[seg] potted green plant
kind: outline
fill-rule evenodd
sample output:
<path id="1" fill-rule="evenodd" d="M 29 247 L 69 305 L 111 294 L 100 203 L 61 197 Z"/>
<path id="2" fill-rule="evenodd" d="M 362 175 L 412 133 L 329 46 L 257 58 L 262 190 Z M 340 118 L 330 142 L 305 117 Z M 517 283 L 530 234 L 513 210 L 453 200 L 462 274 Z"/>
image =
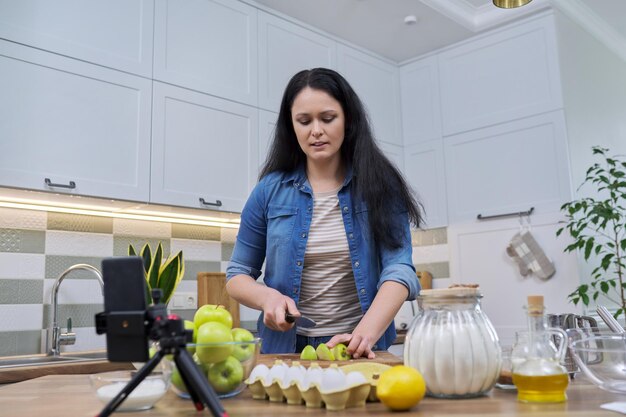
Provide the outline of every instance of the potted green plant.
<path id="1" fill-rule="evenodd" d="M 164 260 L 162 243 L 160 241 L 154 253 L 153 253 L 148 243 L 145 244 L 138 254 L 132 244 L 129 245 L 128 252 L 129 256 L 140 256 L 143 261 L 147 292 L 146 297 L 149 304 L 153 302 L 151 294 L 151 290 L 155 288 L 160 288 L 163 293 L 161 302 L 167 305 L 171 299 L 184 274 L 184 269 L 183 252 L 179 251 L 176 255 L 171 256 Z"/>
<path id="2" fill-rule="evenodd" d="M 566 229 L 574 241 L 565 248 L 565 252 L 581 251 L 586 262 L 592 259 L 595 266 L 587 283 L 582 283 L 567 298 L 576 305 L 581 302 L 587 307 L 591 299 L 595 302 L 601 295 L 616 305 L 615 318 L 626 313 L 626 284 L 624 277 L 626 255 L 626 162 L 616 157 L 608 156 L 609 149 L 595 146 L 592 153 L 604 159 L 594 164 L 587 170 L 585 179 L 581 185 L 590 184 L 596 187 L 597 195 L 569 202 L 562 206 L 561 210 L 565 212 L 567 219 L 566 225 L 557 231 L 557 237 Z"/>

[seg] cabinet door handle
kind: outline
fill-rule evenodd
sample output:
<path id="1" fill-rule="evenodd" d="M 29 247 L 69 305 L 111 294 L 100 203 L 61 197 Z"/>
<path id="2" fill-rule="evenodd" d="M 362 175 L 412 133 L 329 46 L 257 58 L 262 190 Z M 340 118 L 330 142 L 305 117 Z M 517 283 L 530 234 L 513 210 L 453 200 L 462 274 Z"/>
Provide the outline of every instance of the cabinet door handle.
<path id="1" fill-rule="evenodd" d="M 222 204 L 221 200 L 217 200 L 214 202 L 209 202 L 205 201 L 205 199 L 201 197 L 199 200 L 202 205 L 209 206 L 213 206 L 218 207 L 222 206 Z"/>
<path id="2" fill-rule="evenodd" d="M 75 189 L 77 184 L 73 181 L 69 181 L 69 185 L 64 184 L 52 183 L 50 179 L 49 178 L 45 178 L 44 180 L 46 185 L 49 187 L 65 188 L 70 189 Z"/>

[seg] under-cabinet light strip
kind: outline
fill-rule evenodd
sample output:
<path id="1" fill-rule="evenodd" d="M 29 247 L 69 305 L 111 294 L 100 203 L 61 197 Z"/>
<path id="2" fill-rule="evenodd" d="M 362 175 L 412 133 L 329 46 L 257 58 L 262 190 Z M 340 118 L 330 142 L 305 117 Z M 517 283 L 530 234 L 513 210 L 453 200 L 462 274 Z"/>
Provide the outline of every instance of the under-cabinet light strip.
<path id="1" fill-rule="evenodd" d="M 78 208 L 65 207 L 27 203 L 0 201 L 0 207 L 52 212 L 71 214 L 86 215 L 102 217 L 164 222 L 173 223 L 230 228 L 239 228 L 239 223 L 216 221 L 218 220 L 207 220 L 177 217 L 170 217 L 151 214 L 142 214 L 104 211 Z"/>

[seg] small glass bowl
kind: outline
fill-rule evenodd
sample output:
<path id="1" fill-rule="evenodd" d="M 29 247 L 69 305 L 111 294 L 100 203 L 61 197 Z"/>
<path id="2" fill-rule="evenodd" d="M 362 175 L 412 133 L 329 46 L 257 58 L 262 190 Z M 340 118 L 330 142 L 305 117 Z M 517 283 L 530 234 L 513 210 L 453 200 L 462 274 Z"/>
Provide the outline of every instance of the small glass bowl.
<path id="1" fill-rule="evenodd" d="M 188 344 L 187 348 L 192 355 L 200 370 L 214 390 L 219 398 L 228 398 L 239 394 L 246 386 L 244 382 L 256 365 L 260 353 L 261 339 L 256 337 L 253 341 L 198 344 Z M 179 371 L 170 357 L 165 357 L 172 366 L 172 389 L 179 397 L 188 399 L 190 398 Z"/>
<path id="2" fill-rule="evenodd" d="M 171 365 L 167 361 L 163 360 L 152 373 L 147 376 L 130 394 L 121 404 L 116 411 L 133 411 L 146 410 L 152 408 L 157 401 L 163 397 L 169 388 L 171 376 Z M 90 382 L 95 394 L 103 404 L 108 404 L 128 383 L 137 371 L 115 371 L 89 375 Z"/>
<path id="3" fill-rule="evenodd" d="M 590 336 L 576 340 L 570 342 L 570 350 L 576 364 L 593 383 L 606 391 L 624 394 L 626 391 L 626 335 L 618 334 L 603 334 Z"/>

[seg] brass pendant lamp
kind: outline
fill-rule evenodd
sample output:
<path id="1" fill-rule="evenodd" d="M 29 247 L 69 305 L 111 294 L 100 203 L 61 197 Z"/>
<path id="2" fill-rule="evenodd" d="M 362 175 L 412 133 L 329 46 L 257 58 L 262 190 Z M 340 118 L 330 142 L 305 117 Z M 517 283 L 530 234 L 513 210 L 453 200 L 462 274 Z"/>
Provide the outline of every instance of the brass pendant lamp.
<path id="1" fill-rule="evenodd" d="M 506 9 L 515 8 L 526 5 L 526 4 L 531 3 L 529 2 L 533 0 L 493 0 L 493 4 L 498 7 Z"/>

